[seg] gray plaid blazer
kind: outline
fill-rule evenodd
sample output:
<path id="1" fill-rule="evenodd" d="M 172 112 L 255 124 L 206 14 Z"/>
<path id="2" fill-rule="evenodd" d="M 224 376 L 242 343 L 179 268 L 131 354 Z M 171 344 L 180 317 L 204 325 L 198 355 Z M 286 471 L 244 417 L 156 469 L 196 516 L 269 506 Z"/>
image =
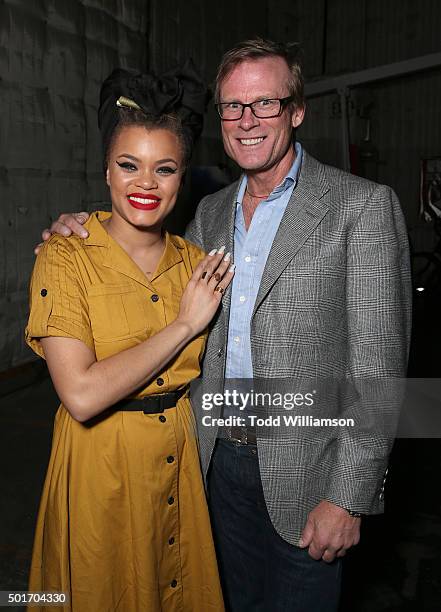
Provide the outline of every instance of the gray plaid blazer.
<path id="1" fill-rule="evenodd" d="M 273 242 L 260 285 L 251 321 L 251 345 L 254 376 L 260 379 L 331 377 L 367 378 L 376 377 L 405 377 L 410 335 L 411 309 L 410 269 L 406 227 L 397 197 L 391 189 L 322 164 L 305 152 L 298 180 Z M 268 511 L 276 531 L 290 543 L 297 544 L 309 512 L 322 498 L 369 515 L 383 511 L 383 488 L 392 439 L 348 435 L 325 447 L 302 432 L 302 428 L 292 428 L 291 435 L 278 438 L 258 437 L 258 449 L 261 478 Z M 234 255 L 233 243 L 235 206 L 239 181 L 202 200 L 185 236 L 206 251 L 224 245 Z M 230 295 L 228 290 L 210 332 L 203 364 L 203 380 L 222 380 L 224 375 Z M 195 405 L 203 473 L 206 478 L 217 433 L 215 427 L 201 427 L 200 407 Z"/>

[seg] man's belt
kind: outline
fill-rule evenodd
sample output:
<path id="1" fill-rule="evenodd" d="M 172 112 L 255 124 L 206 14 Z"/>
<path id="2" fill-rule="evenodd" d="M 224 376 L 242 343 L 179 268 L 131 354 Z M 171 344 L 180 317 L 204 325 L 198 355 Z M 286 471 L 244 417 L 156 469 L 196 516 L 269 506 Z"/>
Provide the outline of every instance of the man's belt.
<path id="1" fill-rule="evenodd" d="M 256 431 L 254 427 L 242 427 L 234 426 L 232 427 L 224 428 L 219 437 L 226 440 L 238 445 L 256 445 L 257 443 Z"/>
<path id="2" fill-rule="evenodd" d="M 145 414 L 155 414 L 164 412 L 164 410 L 175 407 L 179 399 L 187 392 L 187 388 L 177 391 L 164 394 L 152 395 L 137 399 L 132 399 L 122 400 L 112 407 L 114 410 L 121 411 L 141 411 Z"/>

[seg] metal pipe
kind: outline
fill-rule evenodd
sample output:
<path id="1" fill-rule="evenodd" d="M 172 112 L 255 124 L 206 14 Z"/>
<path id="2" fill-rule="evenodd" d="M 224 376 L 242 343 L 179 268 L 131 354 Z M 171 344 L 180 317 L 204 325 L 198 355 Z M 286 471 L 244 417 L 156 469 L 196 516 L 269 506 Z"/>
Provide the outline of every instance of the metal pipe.
<path id="1" fill-rule="evenodd" d="M 364 70 L 310 82 L 305 85 L 305 97 L 310 98 L 338 91 L 343 88 L 348 88 L 372 82 L 403 76 L 441 66 L 441 52 L 418 57 L 403 61 L 371 68 Z"/>

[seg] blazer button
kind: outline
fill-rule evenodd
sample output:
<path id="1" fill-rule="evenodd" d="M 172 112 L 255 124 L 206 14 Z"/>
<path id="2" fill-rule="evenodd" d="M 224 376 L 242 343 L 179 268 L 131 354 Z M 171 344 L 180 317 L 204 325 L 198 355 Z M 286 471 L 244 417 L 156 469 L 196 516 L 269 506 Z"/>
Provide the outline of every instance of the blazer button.
<path id="1" fill-rule="evenodd" d="M 40 293 L 42 297 L 46 297 L 47 293 L 47 289 L 43 288 Z"/>
<path id="2" fill-rule="evenodd" d="M 165 423 L 166 421 L 166 417 L 164 415 L 160 415 L 159 418 L 160 422 Z"/>
<path id="3" fill-rule="evenodd" d="M 171 495 L 168 499 L 168 504 L 171 505 L 174 503 L 174 497 L 172 496 Z"/>
<path id="4" fill-rule="evenodd" d="M 158 377 L 156 381 L 158 386 L 162 386 L 164 384 L 164 380 L 160 377 Z"/>
<path id="5" fill-rule="evenodd" d="M 177 582 L 174 578 L 174 580 L 172 580 L 171 585 L 172 588 L 175 588 L 177 586 Z"/>
<path id="6" fill-rule="evenodd" d="M 169 545 L 173 545 L 175 541 L 175 538 L 174 537 L 170 537 L 168 541 Z"/>
<path id="7" fill-rule="evenodd" d="M 152 302 L 157 302 L 159 300 L 159 296 L 157 294 L 153 294 L 151 297 Z"/>
<path id="8" fill-rule="evenodd" d="M 170 456 L 167 457 L 167 462 L 169 463 L 173 463 L 174 461 L 174 457 L 170 455 Z"/>

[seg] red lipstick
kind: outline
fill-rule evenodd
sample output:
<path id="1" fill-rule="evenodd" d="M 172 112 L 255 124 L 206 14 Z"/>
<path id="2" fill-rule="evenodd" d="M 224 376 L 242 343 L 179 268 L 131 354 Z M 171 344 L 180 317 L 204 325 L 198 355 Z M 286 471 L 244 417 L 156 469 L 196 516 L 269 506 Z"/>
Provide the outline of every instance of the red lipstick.
<path id="1" fill-rule="evenodd" d="M 154 210 L 160 205 L 161 199 L 157 196 L 153 194 L 131 193 L 127 197 L 130 204 L 135 208 L 141 210 Z"/>

